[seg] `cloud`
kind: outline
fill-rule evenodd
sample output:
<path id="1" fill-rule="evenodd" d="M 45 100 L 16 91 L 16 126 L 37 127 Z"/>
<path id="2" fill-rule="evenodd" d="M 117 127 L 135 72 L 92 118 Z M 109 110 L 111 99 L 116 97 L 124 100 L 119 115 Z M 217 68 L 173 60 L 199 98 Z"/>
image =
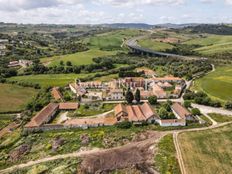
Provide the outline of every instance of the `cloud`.
<path id="1" fill-rule="evenodd" d="M 231 5 L 232 5 L 232 0 L 225 0 L 226 4 Z"/>
<path id="2" fill-rule="evenodd" d="M 40 8 L 48 8 L 61 5 L 70 5 L 77 4 L 81 2 L 81 0 L 6 0 L 0 0 L 0 10 L 5 11 L 10 11 L 25 10 Z"/>
<path id="3" fill-rule="evenodd" d="M 131 6 L 148 5 L 155 5 L 164 4 L 175 5 L 179 5 L 185 3 L 185 0 L 96 0 L 93 2 L 100 4 L 108 4 L 113 6 L 126 7 L 130 6 L 133 7 Z"/>

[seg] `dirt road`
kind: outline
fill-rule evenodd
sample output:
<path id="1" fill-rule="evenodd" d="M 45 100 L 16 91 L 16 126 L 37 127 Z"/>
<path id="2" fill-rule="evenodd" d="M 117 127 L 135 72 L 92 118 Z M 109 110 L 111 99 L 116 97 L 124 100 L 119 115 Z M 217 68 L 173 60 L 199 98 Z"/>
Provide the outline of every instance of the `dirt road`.
<path id="1" fill-rule="evenodd" d="M 94 164 L 97 158 L 97 161 L 101 160 L 101 167 L 105 170 L 109 169 L 109 167 L 111 167 L 110 169 L 122 168 L 126 165 L 134 165 L 146 163 L 150 158 L 151 156 L 153 160 L 153 151 L 155 154 L 155 145 L 159 142 L 161 138 L 169 133 L 170 132 L 157 132 L 154 136 L 145 140 L 137 142 L 133 142 L 122 146 L 109 149 L 92 149 L 94 150 L 75 152 L 66 154 L 43 158 L 44 159 L 39 159 L 34 161 L 30 161 L 26 163 L 17 165 L 4 169 L 0 171 L 0 174 L 6 174 L 10 172 L 28 167 L 42 163 L 61 159 L 71 158 L 75 158 L 79 157 L 83 158 L 83 163 L 82 167 L 87 165 L 88 167 L 87 169 L 92 171 L 97 170 L 99 170 L 99 165 Z M 124 155 L 129 154 L 126 156 Z M 111 157 L 114 156 L 114 158 Z M 156 173 L 156 171 L 153 172 Z"/>

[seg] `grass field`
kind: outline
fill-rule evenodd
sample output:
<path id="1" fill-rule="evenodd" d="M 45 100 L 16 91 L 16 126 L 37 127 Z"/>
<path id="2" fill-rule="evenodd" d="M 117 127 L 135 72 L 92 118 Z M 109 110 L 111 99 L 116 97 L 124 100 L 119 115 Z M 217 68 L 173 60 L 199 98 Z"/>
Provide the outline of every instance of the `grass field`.
<path id="1" fill-rule="evenodd" d="M 219 67 L 215 69 L 217 70 L 207 75 L 206 76 L 195 81 L 193 89 L 196 90 L 201 90 L 205 92 L 212 97 L 216 99 L 219 99 L 224 101 L 228 100 L 232 100 L 232 68 L 231 66 L 228 66 L 224 67 Z"/>
<path id="2" fill-rule="evenodd" d="M 211 130 L 201 131 L 195 132 L 191 132 L 180 134 L 179 139 L 183 156 L 184 161 L 187 173 L 196 174 L 208 174 L 217 173 L 224 174 L 231 173 L 232 169 L 232 149 L 231 151 L 232 143 L 232 124 L 224 127 Z"/>
<path id="3" fill-rule="evenodd" d="M 208 55 L 212 55 L 220 53 L 231 52 L 232 50 L 232 36 L 214 35 L 208 35 L 205 37 L 192 39 L 185 42 L 184 42 L 185 44 L 194 45 L 201 45 L 201 47 L 194 50 L 202 54 L 207 56 Z"/>
<path id="4" fill-rule="evenodd" d="M 0 84 L 0 112 L 10 112 L 22 110 L 26 105 L 32 98 L 35 94 L 36 96 L 36 90 L 32 88 L 27 88 L 15 85 L 9 84 Z"/>
<path id="5" fill-rule="evenodd" d="M 143 47 L 151 49 L 157 51 L 165 51 L 167 49 L 171 49 L 174 47 L 170 44 L 166 43 L 153 40 L 149 39 L 142 39 L 144 40 L 140 40 L 138 44 L 142 46 Z"/>
<path id="6" fill-rule="evenodd" d="M 104 50 L 122 50 L 122 48 L 121 46 L 123 42 L 123 39 L 128 38 L 129 38 L 144 34 L 142 32 L 138 30 L 127 29 L 125 30 L 119 30 L 106 33 L 100 34 L 96 36 L 91 37 L 85 40 L 86 44 L 87 42 L 91 48 L 99 49 Z"/>
<path id="7" fill-rule="evenodd" d="M 110 55 L 114 55 L 118 52 L 114 51 L 104 51 L 97 49 L 90 49 L 90 50 L 83 52 L 81 52 L 73 54 L 65 55 L 61 56 L 57 56 L 46 58 L 42 58 L 41 61 L 43 63 L 46 65 L 51 66 L 59 65 L 60 61 L 64 61 L 65 64 L 67 61 L 71 61 L 73 65 L 87 65 L 93 63 L 92 59 L 98 57 Z"/>
<path id="8" fill-rule="evenodd" d="M 178 161 L 176 157 L 176 153 L 174 144 L 172 135 L 166 135 L 166 136 L 162 138 L 158 145 L 158 153 L 155 158 L 155 165 L 156 169 L 161 173 L 159 174 L 180 174 L 181 172 L 179 166 Z"/>
<path id="9" fill-rule="evenodd" d="M 89 76 L 94 75 L 94 73 L 91 73 L 87 74 L 54 74 L 38 75 L 20 76 L 10 78 L 7 80 L 13 81 L 28 82 L 33 83 L 37 83 L 41 85 L 42 87 L 55 86 L 64 86 L 68 84 L 68 83 L 73 81 L 77 78 L 83 78 Z"/>

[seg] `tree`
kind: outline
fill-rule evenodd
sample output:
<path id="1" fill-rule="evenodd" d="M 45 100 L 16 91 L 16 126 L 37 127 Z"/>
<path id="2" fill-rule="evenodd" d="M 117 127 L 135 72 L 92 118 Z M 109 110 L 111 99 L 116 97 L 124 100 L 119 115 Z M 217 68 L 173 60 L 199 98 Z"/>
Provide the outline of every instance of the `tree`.
<path id="1" fill-rule="evenodd" d="M 64 61 L 61 60 L 60 63 L 61 66 L 64 66 Z"/>
<path id="2" fill-rule="evenodd" d="M 72 66 L 72 65 L 71 61 L 67 61 L 66 64 L 68 66 Z"/>
<path id="3" fill-rule="evenodd" d="M 201 113 L 199 109 L 197 108 L 193 108 L 191 111 L 194 116 L 201 115 Z"/>
<path id="4" fill-rule="evenodd" d="M 232 107 L 232 101 L 227 101 L 225 105 L 225 109 L 230 109 L 231 111 Z"/>
<path id="5" fill-rule="evenodd" d="M 135 99 L 137 103 L 140 103 L 141 98 L 140 91 L 141 90 L 137 89 L 135 95 Z"/>
<path id="6" fill-rule="evenodd" d="M 191 107 L 191 101 L 184 101 L 184 106 L 187 108 Z"/>
<path id="7" fill-rule="evenodd" d="M 167 110 L 163 107 L 161 107 L 158 112 L 158 113 L 160 117 L 160 118 L 164 119 L 168 119 L 169 118 L 169 114 Z"/>
<path id="8" fill-rule="evenodd" d="M 126 97 L 125 95 L 126 101 L 130 104 L 132 104 L 134 99 L 134 95 L 133 94 L 130 90 L 129 88 L 126 93 Z"/>
<path id="9" fill-rule="evenodd" d="M 151 96 L 148 98 L 148 102 L 152 105 L 158 104 L 157 103 L 157 96 Z"/>

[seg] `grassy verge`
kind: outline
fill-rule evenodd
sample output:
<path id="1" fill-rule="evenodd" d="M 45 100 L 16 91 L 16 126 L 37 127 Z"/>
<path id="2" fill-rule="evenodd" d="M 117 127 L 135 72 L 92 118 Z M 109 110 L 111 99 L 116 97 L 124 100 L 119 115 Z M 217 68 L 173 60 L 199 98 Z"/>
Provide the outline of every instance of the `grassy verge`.
<path id="1" fill-rule="evenodd" d="M 38 91 L 33 88 L 29 88 L 23 87 L 17 85 L 7 84 L 0 84 L 0 112 L 15 112 L 22 110 L 31 99 L 35 96 L 37 92 Z"/>
<path id="2" fill-rule="evenodd" d="M 223 115 L 214 113 L 208 115 L 210 116 L 210 117 L 217 122 L 221 123 L 225 122 L 229 122 L 232 121 L 232 116 Z"/>
<path id="3" fill-rule="evenodd" d="M 174 174 L 180 174 L 181 172 L 179 166 L 178 161 L 176 157 L 176 153 L 174 144 L 172 135 L 170 134 L 171 135 L 166 135 L 166 136 L 162 138 L 158 145 L 158 153 L 155 157 L 155 168 L 162 174 L 169 174 L 167 173 Z"/>

